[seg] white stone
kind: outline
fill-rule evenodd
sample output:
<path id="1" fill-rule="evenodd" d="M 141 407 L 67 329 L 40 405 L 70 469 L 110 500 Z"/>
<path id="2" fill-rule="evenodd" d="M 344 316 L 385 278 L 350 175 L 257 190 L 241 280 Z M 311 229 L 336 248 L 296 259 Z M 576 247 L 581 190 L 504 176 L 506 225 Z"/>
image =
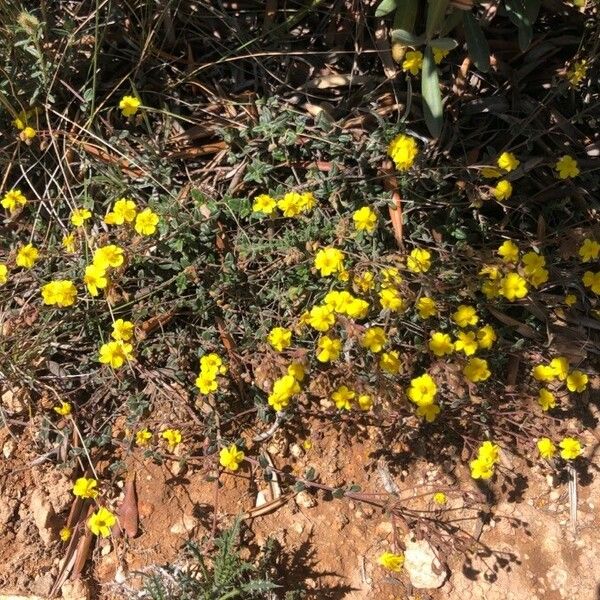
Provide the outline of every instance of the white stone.
<path id="1" fill-rule="evenodd" d="M 300 491 L 296 496 L 295 500 L 297 505 L 302 508 L 311 508 L 316 506 L 316 501 L 313 496 L 306 491 Z"/>
<path id="2" fill-rule="evenodd" d="M 172 526 L 170 530 L 172 534 L 181 535 L 186 534 L 192 531 L 198 524 L 198 520 L 191 515 L 184 515 L 181 519 Z"/>
<path id="3" fill-rule="evenodd" d="M 411 582 L 414 587 L 418 589 L 435 589 L 441 587 L 444 583 L 448 575 L 447 569 L 437 558 L 431 545 L 425 540 L 412 541 L 410 534 L 404 538 L 406 548 L 404 554 L 405 558 L 404 567 L 409 576 Z"/>

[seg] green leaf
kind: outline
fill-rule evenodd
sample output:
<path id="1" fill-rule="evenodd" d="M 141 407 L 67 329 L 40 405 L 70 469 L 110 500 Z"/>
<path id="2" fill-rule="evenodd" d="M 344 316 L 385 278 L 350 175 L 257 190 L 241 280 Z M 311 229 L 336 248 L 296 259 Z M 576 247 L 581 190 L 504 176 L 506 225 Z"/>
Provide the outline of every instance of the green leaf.
<path id="1" fill-rule="evenodd" d="M 344 497 L 345 493 L 345 492 L 343 488 L 337 488 L 333 490 L 332 493 L 333 498 L 340 499 Z"/>
<path id="2" fill-rule="evenodd" d="M 402 0 L 401 4 L 397 7 L 393 22 L 393 29 L 402 29 L 413 33 L 420 0 Z"/>
<path id="3" fill-rule="evenodd" d="M 449 0 L 429 0 L 428 5 L 426 28 L 425 34 L 427 40 L 431 40 L 435 34 L 439 32 L 443 23 L 449 3 Z"/>
<path id="4" fill-rule="evenodd" d="M 438 71 L 433 58 L 433 52 L 430 46 L 427 46 L 424 54 L 421 85 L 422 84 L 423 109 L 426 124 L 431 134 L 434 138 L 438 138 L 441 132 L 443 123 L 443 111 L 441 93 L 439 81 Z"/>
<path id="5" fill-rule="evenodd" d="M 314 481 L 316 478 L 316 472 L 314 468 L 315 467 L 310 467 L 305 473 L 305 474 L 304 478 L 309 481 Z"/>
<path id="6" fill-rule="evenodd" d="M 396 29 L 391 32 L 391 37 L 392 41 L 402 43 L 408 46 L 417 47 L 423 44 L 425 40 L 424 36 L 415 34 L 401 29 Z"/>
<path id="7" fill-rule="evenodd" d="M 446 37 L 434 39 L 430 41 L 429 45 L 433 48 L 441 50 L 446 50 L 450 51 L 457 47 L 458 43 L 454 39 Z"/>
<path id="8" fill-rule="evenodd" d="M 483 72 L 488 72 L 490 68 L 490 52 L 487 40 L 479 24 L 471 12 L 463 12 L 463 21 L 468 51 L 470 58 L 478 69 Z"/>
<path id="9" fill-rule="evenodd" d="M 376 17 L 382 17 L 390 13 L 396 9 L 397 4 L 397 0 L 382 0 L 377 7 L 375 14 Z"/>
<path id="10" fill-rule="evenodd" d="M 525 51 L 529 46 L 533 37 L 533 30 L 526 4 L 523 0 L 505 0 L 505 8 L 509 18 L 518 28 L 518 40 L 521 51 Z"/>

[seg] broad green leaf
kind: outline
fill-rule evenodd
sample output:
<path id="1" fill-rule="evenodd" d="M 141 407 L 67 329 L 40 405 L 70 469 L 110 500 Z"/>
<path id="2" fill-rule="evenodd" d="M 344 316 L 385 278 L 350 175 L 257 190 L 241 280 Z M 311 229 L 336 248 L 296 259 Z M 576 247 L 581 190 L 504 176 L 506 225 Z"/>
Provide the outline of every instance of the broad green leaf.
<path id="1" fill-rule="evenodd" d="M 400 42 L 408 46 L 417 47 L 424 43 L 424 36 L 420 35 L 416 35 L 407 31 L 400 29 L 396 29 L 391 32 L 391 39 L 396 42 Z"/>
<path id="2" fill-rule="evenodd" d="M 401 29 L 406 31 L 413 32 L 416 20 L 417 13 L 420 0 L 403 0 L 398 7 L 397 7 L 393 22 L 393 29 Z"/>
<path id="3" fill-rule="evenodd" d="M 518 28 L 518 40 L 521 51 L 525 51 L 529 46 L 533 37 L 533 30 L 529 14 L 524 0 L 505 0 L 505 8 L 509 18 Z"/>
<path id="4" fill-rule="evenodd" d="M 428 7 L 425 36 L 427 40 L 431 40 L 436 33 L 439 32 L 443 23 L 449 3 L 449 0 L 429 0 Z"/>
<path id="5" fill-rule="evenodd" d="M 470 58 L 478 69 L 483 72 L 488 72 L 490 68 L 490 52 L 487 40 L 479 24 L 471 12 L 463 12 L 463 21 L 468 51 Z"/>
<path id="6" fill-rule="evenodd" d="M 377 7 L 375 14 L 376 17 L 382 17 L 390 13 L 396 9 L 397 4 L 397 0 L 382 0 Z"/>
<path id="7" fill-rule="evenodd" d="M 441 50 L 446 50 L 450 51 L 457 47 L 457 42 L 451 38 L 445 37 L 443 38 L 439 38 L 431 40 L 432 41 L 428 44 L 433 48 Z"/>
<path id="8" fill-rule="evenodd" d="M 441 92 L 439 82 L 438 71 L 434 61 L 432 48 L 427 45 L 424 55 L 422 71 L 422 82 L 423 110 L 426 124 L 431 134 L 434 138 L 438 138 L 441 132 L 443 123 L 443 112 Z"/>

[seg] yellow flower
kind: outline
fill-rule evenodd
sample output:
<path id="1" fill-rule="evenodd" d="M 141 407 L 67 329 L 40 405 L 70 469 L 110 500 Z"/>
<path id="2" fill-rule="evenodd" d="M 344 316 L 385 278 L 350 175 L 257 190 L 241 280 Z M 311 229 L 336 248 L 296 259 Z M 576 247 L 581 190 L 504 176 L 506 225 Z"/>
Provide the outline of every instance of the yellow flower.
<path id="1" fill-rule="evenodd" d="M 396 167 L 400 171 L 406 171 L 410 169 L 414 163 L 419 151 L 415 139 L 400 133 L 389 143 L 387 152 L 394 162 Z"/>
<path id="2" fill-rule="evenodd" d="M 549 273 L 545 268 L 540 268 L 527 274 L 527 279 L 536 289 L 542 284 L 547 282 L 549 277 Z"/>
<path id="3" fill-rule="evenodd" d="M 467 363 L 463 369 L 463 373 L 466 378 L 473 383 L 487 380 L 491 374 L 489 370 L 487 360 L 478 358 L 471 358 Z"/>
<path id="4" fill-rule="evenodd" d="M 380 271 L 381 283 L 381 289 L 398 286 L 403 280 L 402 276 L 399 271 L 396 267 L 385 267 Z"/>
<path id="5" fill-rule="evenodd" d="M 410 51 L 405 54 L 405 59 L 402 64 L 402 68 L 404 72 L 409 72 L 413 75 L 417 75 L 422 68 L 423 56 L 422 52 L 418 51 Z"/>
<path id="6" fill-rule="evenodd" d="M 502 179 L 496 183 L 496 186 L 492 188 L 492 193 L 494 197 L 498 200 L 505 200 L 509 199 L 512 195 L 513 191 L 512 184 L 508 180 Z"/>
<path id="7" fill-rule="evenodd" d="M 380 356 L 379 363 L 379 367 L 384 371 L 393 375 L 398 373 L 402 370 L 402 365 L 400 360 L 398 351 L 394 350 L 387 352 L 383 352 Z"/>
<path id="8" fill-rule="evenodd" d="M 140 100 L 132 96 L 126 95 L 122 97 L 119 103 L 119 107 L 124 117 L 130 117 L 136 114 L 141 104 Z"/>
<path id="9" fill-rule="evenodd" d="M 564 302 L 569 308 L 577 303 L 577 296 L 574 294 L 567 294 L 564 299 Z"/>
<path id="10" fill-rule="evenodd" d="M 493 463 L 489 463 L 481 459 L 477 458 L 470 462 L 470 466 L 471 476 L 474 479 L 482 479 L 486 480 L 491 478 L 494 473 L 494 467 Z"/>
<path id="11" fill-rule="evenodd" d="M 131 321 L 127 321 L 120 318 L 113 322 L 112 329 L 111 337 L 115 340 L 128 341 L 132 339 L 134 331 L 134 325 Z"/>
<path id="12" fill-rule="evenodd" d="M 445 493 L 441 492 L 435 492 L 433 496 L 433 500 L 436 504 L 441 505 L 445 505 L 447 502 L 447 497 Z"/>
<path id="13" fill-rule="evenodd" d="M 429 348 L 436 356 L 441 357 L 447 354 L 451 354 L 454 350 L 454 346 L 449 335 L 445 333 L 439 332 L 432 332 L 430 338 L 428 345 Z"/>
<path id="14" fill-rule="evenodd" d="M 586 238 L 579 249 L 578 253 L 582 262 L 586 263 L 599 258 L 600 252 L 600 244 L 594 240 Z"/>
<path id="15" fill-rule="evenodd" d="M 404 307 L 404 301 L 400 294 L 398 290 L 394 288 L 385 288 L 380 291 L 379 296 L 380 302 L 383 308 L 389 310 L 393 312 L 397 312 L 401 311 Z"/>
<path id="16" fill-rule="evenodd" d="M 454 344 L 454 349 L 457 351 L 463 351 L 466 356 L 474 355 L 478 347 L 478 343 L 474 332 L 459 332 L 457 335 L 457 339 Z"/>
<path id="17" fill-rule="evenodd" d="M 133 348 L 131 344 L 119 340 L 115 340 L 103 344 L 100 349 L 99 356 L 99 362 L 110 365 L 113 369 L 117 369 L 123 366 L 125 362 L 133 359 L 133 355 L 132 352 Z"/>
<path id="18" fill-rule="evenodd" d="M 500 269 L 495 265 L 485 265 L 480 269 L 479 274 L 480 276 L 484 276 L 491 280 L 499 280 L 502 275 Z M 518 247 L 517 249 L 517 257 L 518 255 Z"/>
<path id="19" fill-rule="evenodd" d="M 537 441 L 537 445 L 538 451 L 541 457 L 547 459 L 553 458 L 556 452 L 556 447 L 550 439 L 546 437 L 542 437 Z"/>
<path id="20" fill-rule="evenodd" d="M 334 312 L 344 314 L 346 313 L 349 305 L 354 298 L 348 291 L 342 291 L 332 290 L 324 297 L 324 304 L 330 307 Z"/>
<path id="21" fill-rule="evenodd" d="M 299 393 L 301 389 L 297 379 L 292 375 L 288 374 L 281 377 L 274 381 L 272 391 L 268 398 L 268 404 L 274 408 L 278 412 L 287 407 L 292 396 Z"/>
<path id="22" fill-rule="evenodd" d="M 152 432 L 145 428 L 136 432 L 135 441 L 138 446 L 145 446 L 149 443 L 153 436 Z"/>
<path id="23" fill-rule="evenodd" d="M 150 208 L 146 208 L 136 215 L 134 229 L 139 235 L 148 236 L 153 235 L 156 231 L 157 226 L 159 222 L 159 218 L 157 214 L 153 212 Z"/>
<path id="24" fill-rule="evenodd" d="M 218 354 L 214 353 L 209 353 L 203 355 L 200 359 L 200 366 L 201 372 L 206 373 L 211 373 L 215 377 L 219 374 L 223 375 L 226 374 L 228 369 L 226 365 L 224 365 L 222 359 Z"/>
<path id="25" fill-rule="evenodd" d="M 104 507 L 100 507 L 88 520 L 88 526 L 94 535 L 105 537 L 110 537 L 111 529 L 116 523 L 116 518 L 114 514 Z"/>
<path id="26" fill-rule="evenodd" d="M 316 356 L 318 361 L 323 363 L 336 361 L 340 354 L 342 346 L 341 340 L 332 338 L 328 336 L 322 336 L 318 341 L 317 347 L 319 351 Z"/>
<path id="27" fill-rule="evenodd" d="M 267 194 L 260 194 L 254 198 L 254 200 L 252 208 L 253 212 L 263 213 L 269 215 L 273 213 L 277 206 L 277 201 L 273 198 Z"/>
<path id="28" fill-rule="evenodd" d="M 356 393 L 352 390 L 350 390 L 347 386 L 343 385 L 337 388 L 335 392 L 333 392 L 331 398 L 336 404 L 336 408 L 340 409 L 349 410 L 351 409 L 351 400 L 355 399 Z"/>
<path id="29" fill-rule="evenodd" d="M 171 451 L 182 442 L 182 436 L 181 432 L 177 429 L 172 429 L 170 428 L 165 430 L 161 433 L 161 437 L 166 440 L 168 445 L 168 449 Z"/>
<path id="30" fill-rule="evenodd" d="M 561 449 L 560 456 L 565 460 L 571 460 L 575 459 L 582 454 L 582 448 L 581 444 L 577 439 L 570 437 L 566 437 L 558 443 Z"/>
<path id="31" fill-rule="evenodd" d="M 586 271 L 583 276 L 582 279 L 584 286 L 591 289 L 595 294 L 600 294 L 600 271 L 596 272 Z"/>
<path id="32" fill-rule="evenodd" d="M 380 352 L 387 341 L 385 331 L 380 327 L 371 327 L 365 329 L 360 341 L 361 346 L 374 353 Z"/>
<path id="33" fill-rule="evenodd" d="M 449 54 L 450 50 L 438 48 L 434 47 L 433 50 L 434 63 L 439 65 L 444 58 Z"/>
<path id="34" fill-rule="evenodd" d="M 237 471 L 239 467 L 245 456 L 243 451 L 239 450 L 235 444 L 233 444 L 226 448 L 222 448 L 219 455 L 219 461 L 221 466 L 232 471 Z"/>
<path id="35" fill-rule="evenodd" d="M 532 374 L 534 378 L 538 381 L 549 382 L 553 381 L 556 377 L 555 370 L 548 365 L 539 364 L 535 366 L 532 370 Z"/>
<path id="36" fill-rule="evenodd" d="M 526 282 L 517 272 L 510 272 L 504 277 L 502 279 L 500 283 L 500 290 L 502 295 L 507 299 L 512 302 L 516 299 L 522 298 L 526 296 L 528 292 Z"/>
<path id="37" fill-rule="evenodd" d="M 4 196 L 1 202 L 2 207 L 6 209 L 12 213 L 24 206 L 27 202 L 27 200 L 23 193 L 18 189 L 10 189 Z"/>
<path id="38" fill-rule="evenodd" d="M 579 84 L 585 77 L 587 73 L 587 60 L 581 60 L 573 63 L 569 68 L 566 73 L 567 78 L 569 82 L 573 87 L 577 87 Z"/>
<path id="39" fill-rule="evenodd" d="M 370 411 L 373 406 L 373 401 L 370 395 L 366 394 L 361 394 L 358 398 L 358 404 L 361 410 L 366 411 Z"/>
<path id="40" fill-rule="evenodd" d="M 425 273 L 431 268 L 431 254 L 428 250 L 416 248 L 418 249 L 413 249 L 407 259 L 407 268 L 414 273 Z"/>
<path id="41" fill-rule="evenodd" d="M 136 205 L 133 200 L 126 198 L 120 198 L 115 203 L 112 211 L 107 214 L 104 220 L 106 224 L 113 225 L 122 225 L 126 222 L 131 223 L 136 219 Z"/>
<path id="42" fill-rule="evenodd" d="M 61 243 L 66 252 L 70 253 L 74 253 L 76 250 L 76 241 L 74 233 L 69 233 L 64 236 Z"/>
<path id="43" fill-rule="evenodd" d="M 202 394 L 209 394 L 217 391 L 218 387 L 218 383 L 216 379 L 216 372 L 212 371 L 206 371 L 202 370 L 198 376 L 195 381 L 195 384 Z"/>
<path id="44" fill-rule="evenodd" d="M 30 243 L 29 243 L 19 249 L 16 258 L 16 265 L 23 268 L 28 269 L 32 268 L 37 261 L 39 257 L 39 251 Z"/>
<path id="45" fill-rule="evenodd" d="M 493 280 L 485 280 L 482 284 L 480 289 L 485 296 L 489 299 L 495 298 L 500 295 L 500 282 Z"/>
<path id="46" fill-rule="evenodd" d="M 66 416 L 70 415 L 72 411 L 72 407 L 70 403 L 61 400 L 59 406 L 57 406 L 53 407 L 53 410 L 58 414 L 62 416 Z"/>
<path id="47" fill-rule="evenodd" d="M 502 258 L 503 262 L 508 263 L 517 263 L 519 259 L 519 249 L 517 245 L 513 242 L 507 239 L 498 249 L 497 254 Z"/>
<path id="48" fill-rule="evenodd" d="M 375 230 L 377 223 L 377 215 L 369 206 L 364 206 L 353 213 L 353 218 L 354 224 L 357 230 L 371 233 Z"/>
<path id="49" fill-rule="evenodd" d="M 85 208 L 77 208 L 72 212 L 71 217 L 71 222 L 74 226 L 79 227 L 83 226 L 86 220 L 90 219 L 92 215 L 91 211 Z"/>
<path id="50" fill-rule="evenodd" d="M 520 162 L 513 153 L 509 152 L 504 152 L 497 158 L 497 165 L 502 169 L 508 172 L 512 171 L 519 167 Z"/>
<path id="51" fill-rule="evenodd" d="M 277 202 L 277 206 L 282 212 L 284 217 L 294 217 L 302 213 L 305 201 L 301 194 L 294 191 L 285 194 L 284 197 Z"/>
<path id="52" fill-rule="evenodd" d="M 545 257 L 538 254 L 536 252 L 530 251 L 523 255 L 522 260 L 524 267 L 524 272 L 529 275 L 545 267 L 546 262 Z"/>
<path id="53" fill-rule="evenodd" d="M 60 307 L 66 307 L 71 306 L 75 302 L 77 295 L 77 290 L 73 282 L 66 280 L 56 280 L 42 286 L 41 291 L 44 303 L 47 305 L 56 305 Z"/>
<path id="54" fill-rule="evenodd" d="M 366 317 L 368 313 L 369 309 L 369 303 L 362 299 L 358 298 L 354 298 L 346 305 L 345 313 L 350 317 L 354 319 L 362 319 Z"/>
<path id="55" fill-rule="evenodd" d="M 393 572 L 400 572 L 404 563 L 404 554 L 397 554 L 389 552 L 384 552 L 379 556 L 378 560 L 378 564 L 382 566 L 386 569 Z"/>
<path id="56" fill-rule="evenodd" d="M 589 380 L 588 375 L 583 372 L 579 370 L 572 370 L 566 378 L 567 387 L 569 391 L 574 392 L 580 393 L 584 391 L 587 387 L 588 381 Z"/>
<path id="57" fill-rule="evenodd" d="M 59 536 L 62 542 L 66 542 L 70 539 L 72 535 L 72 531 L 71 529 L 67 527 L 63 527 L 59 532 Z"/>
<path id="58" fill-rule="evenodd" d="M 19 136 L 22 141 L 25 141 L 33 139 L 36 135 L 37 134 L 36 130 L 32 127 L 30 126 L 26 126 L 21 132 Z"/>
<path id="59" fill-rule="evenodd" d="M 563 381 L 567 378 L 569 370 L 569 363 L 568 358 L 561 356 L 555 358 L 550 361 L 549 366 L 553 371 L 554 375 L 560 380 Z"/>
<path id="60" fill-rule="evenodd" d="M 456 311 L 452 316 L 452 319 L 459 327 L 463 328 L 472 325 L 476 325 L 479 320 L 477 313 L 475 308 L 469 305 L 459 305 Z"/>
<path id="61" fill-rule="evenodd" d="M 302 382 L 304 379 L 306 374 L 305 367 L 302 363 L 296 362 L 292 362 L 287 369 L 287 374 L 292 376 L 298 382 Z"/>
<path id="62" fill-rule="evenodd" d="M 373 289 L 374 285 L 374 273 L 368 271 L 354 276 L 353 282 L 360 292 L 366 293 Z"/>
<path id="63" fill-rule="evenodd" d="M 300 207 L 302 212 L 307 212 L 311 210 L 315 207 L 316 202 L 316 198 L 312 192 L 305 192 L 300 195 L 301 199 L 300 200 Z"/>
<path id="64" fill-rule="evenodd" d="M 548 411 L 556 406 L 556 400 L 554 394 L 549 390 L 545 388 L 540 388 L 538 395 L 538 402 L 543 411 Z"/>
<path id="65" fill-rule="evenodd" d="M 93 499 L 98 496 L 98 492 L 96 489 L 98 483 L 95 479 L 91 478 L 82 477 L 77 479 L 73 487 L 72 491 L 74 495 L 78 497 L 85 498 Z"/>
<path id="66" fill-rule="evenodd" d="M 291 345 L 292 334 L 291 330 L 281 327 L 274 327 L 269 333 L 267 337 L 268 342 L 272 348 L 279 352 L 280 352 L 287 348 Z"/>
<path id="67" fill-rule="evenodd" d="M 8 269 L 6 265 L 2 263 L 0 263 L 0 285 L 4 285 L 8 280 Z"/>
<path id="68" fill-rule="evenodd" d="M 421 319 L 426 319 L 437 315 L 438 311 L 436 303 L 432 298 L 428 297 L 420 297 L 416 304 L 416 308 Z"/>
<path id="69" fill-rule="evenodd" d="M 105 269 L 100 267 L 95 264 L 86 266 L 83 280 L 91 296 L 98 296 L 100 289 L 106 288 L 108 284 L 108 280 Z"/>
<path id="70" fill-rule="evenodd" d="M 427 404 L 428 405 L 419 406 L 416 411 L 417 416 L 421 416 L 428 422 L 434 422 L 441 410 L 437 403 Z"/>
<path id="71" fill-rule="evenodd" d="M 318 331 L 325 332 L 329 330 L 335 323 L 335 314 L 331 307 L 324 305 L 317 305 L 310 310 L 308 320 L 309 325 Z"/>
<path id="72" fill-rule="evenodd" d="M 328 276 L 343 270 L 344 266 L 343 262 L 344 258 L 344 253 L 340 250 L 333 247 L 326 247 L 319 250 L 315 256 L 314 263 L 315 268 L 320 271 L 321 276 Z"/>
<path id="73" fill-rule="evenodd" d="M 494 328 L 490 325 L 486 325 L 478 330 L 477 335 L 478 344 L 480 348 L 485 349 L 490 349 L 497 338 Z"/>
<path id="74" fill-rule="evenodd" d="M 110 267 L 116 268 L 121 266 L 124 261 L 123 249 L 113 244 L 101 247 L 96 250 L 93 256 L 93 264 L 102 269 L 106 269 Z"/>
<path id="75" fill-rule="evenodd" d="M 564 155 L 556 162 L 555 168 L 557 175 L 559 179 L 564 179 L 573 178 L 579 175 L 580 172 L 577 161 L 570 155 Z"/>
<path id="76" fill-rule="evenodd" d="M 437 386 L 434 380 L 429 374 L 426 373 L 413 379 L 410 381 L 410 386 L 407 391 L 407 395 L 410 400 L 418 406 L 426 406 L 434 403 L 437 392 Z"/>

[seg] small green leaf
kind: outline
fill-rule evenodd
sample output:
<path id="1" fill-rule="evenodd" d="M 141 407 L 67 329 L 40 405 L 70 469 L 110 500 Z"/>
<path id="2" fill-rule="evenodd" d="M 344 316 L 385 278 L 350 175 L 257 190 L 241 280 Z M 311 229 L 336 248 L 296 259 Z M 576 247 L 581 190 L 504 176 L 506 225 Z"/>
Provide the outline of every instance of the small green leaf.
<path id="1" fill-rule="evenodd" d="M 417 47 L 423 44 L 425 40 L 424 36 L 415 34 L 401 29 L 396 29 L 391 32 L 391 39 L 395 42 L 399 42 L 408 46 Z"/>
<path id="2" fill-rule="evenodd" d="M 299 493 L 305 490 L 306 489 L 306 485 L 301 481 L 297 481 L 294 486 L 293 488 L 294 492 Z"/>
<path id="3" fill-rule="evenodd" d="M 344 497 L 345 493 L 345 492 L 343 488 L 337 488 L 333 490 L 332 493 L 333 498 L 340 499 Z"/>
<path id="4" fill-rule="evenodd" d="M 438 138 L 441 132 L 443 123 L 443 111 L 441 93 L 439 81 L 438 71 L 433 58 L 433 52 L 430 46 L 427 46 L 424 54 L 421 85 L 422 83 L 423 111 L 426 124 L 431 134 L 434 138 Z"/>
<path id="5" fill-rule="evenodd" d="M 533 30 L 530 18 L 530 14 L 526 7 L 526 3 L 522 0 L 505 0 L 505 8 L 509 18 L 518 28 L 518 40 L 521 51 L 525 51 L 529 46 L 533 37 Z"/>
<path id="6" fill-rule="evenodd" d="M 441 50 L 446 50 L 450 51 L 457 47 L 458 43 L 452 38 L 445 37 L 441 38 L 434 39 L 430 41 L 429 45 L 433 48 Z"/>
<path id="7" fill-rule="evenodd" d="M 382 0 L 377 7 L 375 14 L 376 17 L 382 17 L 390 13 L 396 9 L 397 4 L 397 0 Z"/>
<path id="8" fill-rule="evenodd" d="M 483 72 L 488 72 L 490 68 L 490 52 L 487 40 L 479 24 L 471 12 L 463 12 L 463 21 L 468 51 L 470 57 L 477 68 Z"/>
<path id="9" fill-rule="evenodd" d="M 304 478 L 309 481 L 314 481 L 316 478 L 316 472 L 314 468 L 315 467 L 310 467 L 305 473 L 305 474 Z"/>

